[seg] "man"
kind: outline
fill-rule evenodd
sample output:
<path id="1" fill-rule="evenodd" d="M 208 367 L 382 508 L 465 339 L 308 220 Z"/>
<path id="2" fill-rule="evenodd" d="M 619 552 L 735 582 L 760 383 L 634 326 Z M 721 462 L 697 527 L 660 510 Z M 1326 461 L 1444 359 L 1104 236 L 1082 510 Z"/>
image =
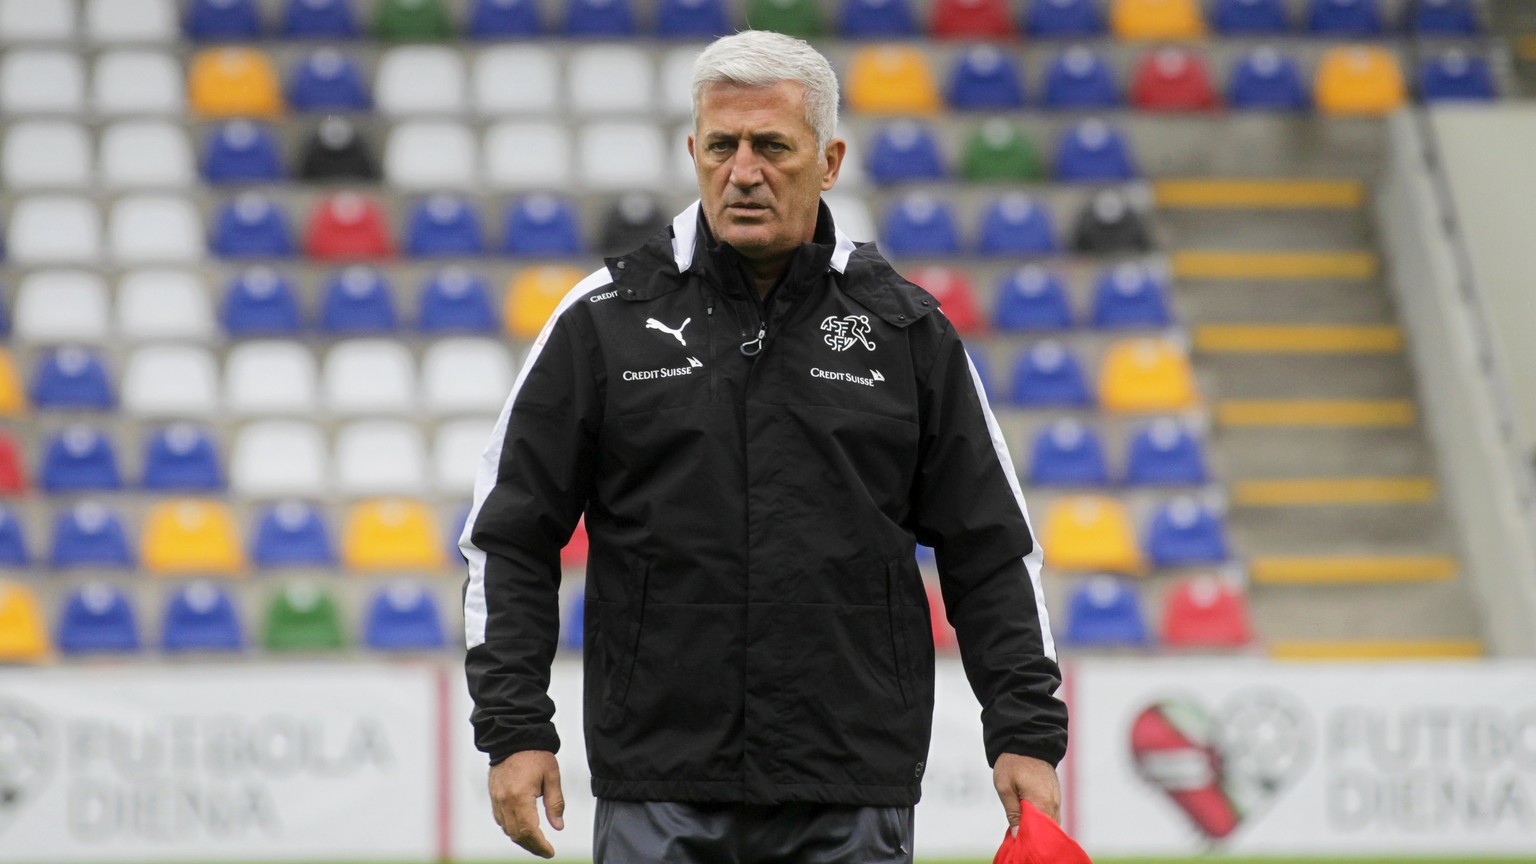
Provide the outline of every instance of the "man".
<path id="1" fill-rule="evenodd" d="M 838 234 L 820 197 L 838 178 L 846 143 L 835 138 L 838 84 L 827 61 L 799 39 L 751 31 L 720 39 L 702 53 L 694 66 L 695 133 L 688 138 L 702 199 L 639 250 L 608 261 L 565 296 L 530 352 L 480 465 L 474 505 L 460 544 L 470 564 L 466 593 L 467 666 L 477 744 L 491 757 L 490 787 L 496 819 L 518 845 L 547 858 L 554 852 L 539 825 L 536 798 L 557 831 L 564 811 L 547 684 L 558 631 L 558 554 L 584 512 L 590 543 L 586 586 L 584 719 L 596 812 L 596 862 L 911 862 L 912 822 L 931 731 L 934 665 L 930 623 L 913 541 L 935 548 L 945 602 L 982 715 L 987 755 L 1008 820 L 1017 825 L 1020 798 L 1056 815 L 1059 793 L 1054 767 L 1066 748 L 1066 717 L 1039 580 L 1040 561 L 1012 464 L 961 343 L 931 297 L 895 273 L 873 248 Z"/>

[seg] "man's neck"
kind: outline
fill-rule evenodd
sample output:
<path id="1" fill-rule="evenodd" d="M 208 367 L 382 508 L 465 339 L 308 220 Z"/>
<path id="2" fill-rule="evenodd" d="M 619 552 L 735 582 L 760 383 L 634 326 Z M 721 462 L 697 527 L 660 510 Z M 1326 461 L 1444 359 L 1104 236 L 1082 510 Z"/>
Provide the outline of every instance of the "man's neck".
<path id="1" fill-rule="evenodd" d="M 753 259 L 742 256 L 743 263 L 751 277 L 754 286 L 760 298 L 764 300 L 779 280 L 792 259 L 795 250 L 791 250 L 771 258 Z"/>

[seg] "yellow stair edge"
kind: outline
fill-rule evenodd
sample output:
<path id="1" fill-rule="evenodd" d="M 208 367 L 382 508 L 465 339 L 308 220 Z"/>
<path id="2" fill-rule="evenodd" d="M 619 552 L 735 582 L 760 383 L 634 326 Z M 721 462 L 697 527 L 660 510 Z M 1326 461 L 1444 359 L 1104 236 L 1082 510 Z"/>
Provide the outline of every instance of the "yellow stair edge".
<path id="1" fill-rule="evenodd" d="M 1401 352 L 1403 345 L 1402 330 L 1394 325 L 1314 325 L 1203 324 L 1195 327 L 1193 347 L 1196 352 L 1207 353 L 1382 354 Z"/>
<path id="2" fill-rule="evenodd" d="M 1365 201 L 1364 184 L 1354 180 L 1273 179 L 1265 180 L 1236 179 L 1178 179 L 1154 182 L 1153 187 L 1156 205 L 1161 208 L 1250 209 L 1359 209 Z"/>
<path id="3" fill-rule="evenodd" d="M 1482 642 L 1475 640 L 1297 640 L 1272 642 L 1267 645 L 1267 652 L 1272 659 L 1290 661 L 1374 661 L 1456 659 L 1480 658 L 1485 654 Z"/>
<path id="4" fill-rule="evenodd" d="M 1173 253 L 1172 270 L 1176 279 L 1312 279 L 1367 280 L 1374 278 L 1378 271 L 1378 259 L 1374 253 L 1363 251 L 1351 252 L 1189 250 Z"/>
<path id="5" fill-rule="evenodd" d="M 1249 574 L 1253 583 L 1270 584 L 1342 584 L 1447 581 L 1455 578 L 1459 565 L 1454 558 L 1438 556 L 1340 556 L 1261 556 L 1250 559 Z"/>
<path id="6" fill-rule="evenodd" d="M 1223 400 L 1216 405 L 1216 423 L 1228 427 L 1408 427 L 1416 423 L 1416 408 L 1411 400 Z"/>
<path id="7" fill-rule="evenodd" d="M 1429 477 L 1357 477 L 1335 478 L 1243 479 L 1232 484 L 1231 503 L 1236 506 L 1261 507 L 1400 504 L 1433 501 L 1436 495 L 1436 482 Z"/>

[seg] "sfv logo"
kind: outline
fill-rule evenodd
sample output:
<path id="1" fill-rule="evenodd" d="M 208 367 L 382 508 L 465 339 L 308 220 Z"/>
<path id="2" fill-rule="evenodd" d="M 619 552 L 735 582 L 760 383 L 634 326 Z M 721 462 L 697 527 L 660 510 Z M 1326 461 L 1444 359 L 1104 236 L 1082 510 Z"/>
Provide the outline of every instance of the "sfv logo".
<path id="1" fill-rule="evenodd" d="M 679 327 L 675 329 L 668 327 L 657 320 L 653 318 L 648 318 L 645 324 L 646 329 L 653 329 L 662 331 L 674 337 L 682 345 L 686 347 L 686 342 L 683 335 L 683 331 L 691 321 L 691 317 L 686 319 Z"/>
<path id="2" fill-rule="evenodd" d="M 867 315 L 850 315 L 845 317 L 829 316 L 820 324 L 820 330 L 828 332 L 823 341 L 836 351 L 842 352 L 847 350 L 856 344 L 861 344 L 868 350 L 874 350 L 875 346 L 867 337 L 870 330 L 870 325 Z"/>

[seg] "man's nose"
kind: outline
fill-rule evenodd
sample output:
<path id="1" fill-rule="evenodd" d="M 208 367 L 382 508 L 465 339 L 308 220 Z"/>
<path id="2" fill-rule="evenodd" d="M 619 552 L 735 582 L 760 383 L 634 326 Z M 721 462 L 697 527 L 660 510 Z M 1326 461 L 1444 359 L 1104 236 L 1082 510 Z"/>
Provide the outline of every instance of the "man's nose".
<path id="1" fill-rule="evenodd" d="M 762 182 L 762 164 L 750 141 L 743 141 L 738 144 L 738 148 L 732 159 L 730 178 L 731 183 L 740 188 L 748 188 L 758 185 Z"/>

